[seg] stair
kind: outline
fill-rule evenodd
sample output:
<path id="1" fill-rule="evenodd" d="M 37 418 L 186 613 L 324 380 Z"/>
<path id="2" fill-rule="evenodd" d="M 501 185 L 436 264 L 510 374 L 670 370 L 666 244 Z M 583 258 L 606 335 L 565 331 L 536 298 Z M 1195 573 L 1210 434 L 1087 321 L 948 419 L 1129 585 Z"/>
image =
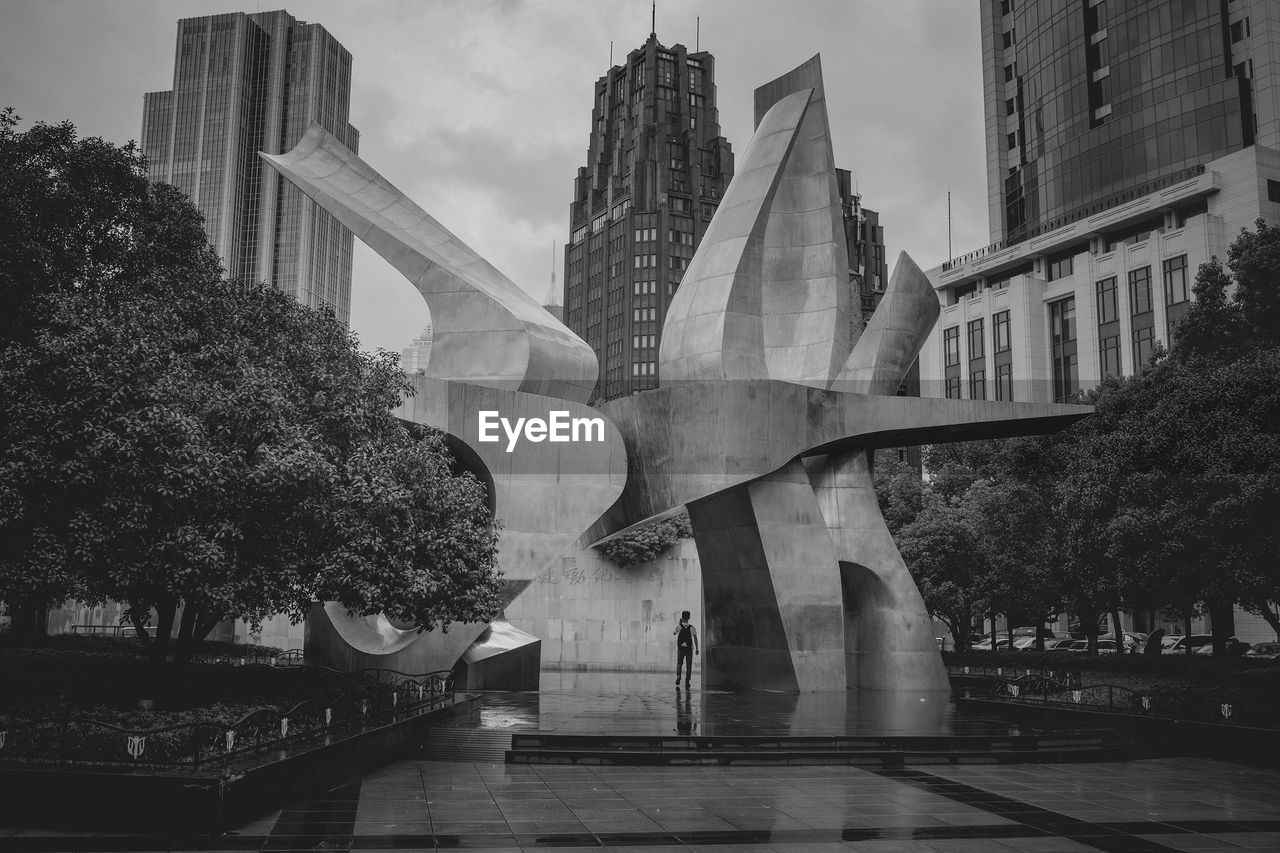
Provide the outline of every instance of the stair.
<path id="1" fill-rule="evenodd" d="M 1109 730 L 1087 730 L 1064 733 L 1005 736 L 838 736 L 834 737 L 720 736 L 629 736 L 517 733 L 511 736 L 511 745 L 505 756 L 508 763 L 537 764 L 688 765 L 856 765 L 880 767 L 938 764 L 1110 761 L 1131 757 L 1134 751 L 1133 742 Z"/>
<path id="2" fill-rule="evenodd" d="M 450 761 L 488 761 L 496 763 L 504 763 L 512 744 L 512 733 L 508 730 L 492 730 L 476 728 L 458 728 L 434 727 L 428 729 L 418 746 L 418 750 L 413 757 L 424 759 Z"/>

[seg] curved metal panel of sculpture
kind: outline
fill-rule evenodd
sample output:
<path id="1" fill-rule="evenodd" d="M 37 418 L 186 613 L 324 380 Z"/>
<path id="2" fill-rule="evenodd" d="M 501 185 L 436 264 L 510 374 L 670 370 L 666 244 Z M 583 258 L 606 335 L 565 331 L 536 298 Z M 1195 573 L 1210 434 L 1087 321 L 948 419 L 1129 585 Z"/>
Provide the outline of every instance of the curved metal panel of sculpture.
<path id="1" fill-rule="evenodd" d="M 767 86 L 771 99 L 766 103 L 757 98 L 757 129 L 669 307 L 660 343 L 659 362 L 663 385 L 681 381 L 772 378 L 825 388 L 846 357 L 848 324 L 847 259 L 818 57 Z"/>
<path id="2" fill-rule="evenodd" d="M 387 260 L 420 291 L 437 321 L 428 375 L 585 402 L 597 378 L 598 364 L 593 350 L 518 287 L 320 126 L 313 123 L 294 149 L 283 155 L 259 155 Z"/>

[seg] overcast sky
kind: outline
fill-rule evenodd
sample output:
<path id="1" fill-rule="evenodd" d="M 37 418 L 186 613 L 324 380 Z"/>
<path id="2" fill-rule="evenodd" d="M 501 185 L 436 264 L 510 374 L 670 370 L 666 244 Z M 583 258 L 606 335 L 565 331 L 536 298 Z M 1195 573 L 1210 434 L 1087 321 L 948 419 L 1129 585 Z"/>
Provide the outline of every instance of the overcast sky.
<path id="1" fill-rule="evenodd" d="M 594 81 L 615 63 L 644 42 L 651 28 L 647 0 L 295 0 L 282 7 L 298 18 L 324 25 L 353 55 L 351 120 L 361 133 L 360 155 L 518 284 L 546 302 L 555 240 L 557 288 L 562 285 L 562 255 L 575 170 L 585 164 Z M 656 31 L 661 44 L 695 46 L 696 20 L 701 17 L 700 48 L 714 54 L 722 131 L 740 157 L 750 139 L 753 89 L 820 52 L 837 165 L 852 171 L 866 206 L 880 212 L 890 259 L 904 249 L 926 270 L 947 256 L 947 191 L 951 191 L 955 255 L 988 243 L 984 169 L 979 21 L 977 0 L 658 0 Z M 171 89 L 177 19 L 220 12 L 273 10 L 278 2 L 186 0 L 0 0 L 0 106 L 13 105 L 26 122 L 72 120 L 83 133 L 122 143 L 140 136 L 143 92 Z M 427 322 L 426 306 L 410 284 L 357 240 L 351 312 L 351 324 L 366 347 L 402 348 Z"/>

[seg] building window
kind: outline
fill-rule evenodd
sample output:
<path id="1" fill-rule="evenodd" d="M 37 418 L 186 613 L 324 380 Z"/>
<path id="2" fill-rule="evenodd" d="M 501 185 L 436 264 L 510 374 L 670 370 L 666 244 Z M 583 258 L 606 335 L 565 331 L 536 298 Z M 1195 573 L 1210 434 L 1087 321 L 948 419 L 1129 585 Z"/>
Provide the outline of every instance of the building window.
<path id="1" fill-rule="evenodd" d="M 1015 98 L 1010 98 L 1006 100 L 1006 115 L 1013 115 L 1016 111 L 1015 102 Z"/>
<path id="2" fill-rule="evenodd" d="M 1005 81 L 1009 82 L 1013 81 L 1015 75 L 1013 63 L 1005 66 L 1004 70 L 1005 74 Z"/>
<path id="3" fill-rule="evenodd" d="M 1102 376 L 1120 376 L 1122 370 L 1120 358 L 1120 335 L 1114 335 L 1100 340 L 1100 361 Z"/>
<path id="4" fill-rule="evenodd" d="M 970 360 L 983 358 L 985 354 L 984 350 L 983 333 L 983 320 L 980 318 L 969 322 L 967 327 L 968 347 L 968 352 Z"/>
<path id="5" fill-rule="evenodd" d="M 1166 305 L 1173 305 L 1188 301 L 1187 259 L 1186 254 L 1178 257 L 1166 260 L 1163 265 L 1165 297 Z"/>
<path id="6" fill-rule="evenodd" d="M 969 382 L 969 399 L 976 400 L 986 400 L 985 379 L 985 370 L 978 370 L 970 373 Z"/>
<path id="7" fill-rule="evenodd" d="M 1280 181 L 1268 179 L 1267 182 L 1267 189 L 1268 201 L 1280 203 Z"/>
<path id="8" fill-rule="evenodd" d="M 1050 323 L 1051 327 L 1054 397 L 1055 402 L 1067 402 L 1074 397 L 1079 386 L 1078 371 L 1078 358 L 1076 348 L 1076 329 L 1074 297 L 1050 303 Z"/>
<path id="9" fill-rule="evenodd" d="M 1054 259 L 1050 259 L 1048 266 L 1048 281 L 1053 281 L 1073 274 L 1073 256 L 1068 255 Z"/>
<path id="10" fill-rule="evenodd" d="M 1150 267 L 1144 267 L 1139 269 L 1130 271 L 1128 275 L 1130 292 L 1130 306 L 1132 315 L 1138 315 L 1148 313 L 1153 310 L 1151 279 Z"/>
<path id="11" fill-rule="evenodd" d="M 1012 375 L 1012 364 L 996 365 L 995 372 L 995 400 L 1009 402 L 1013 401 Z"/>
<path id="12" fill-rule="evenodd" d="M 1243 21 L 1236 21 L 1230 25 L 1230 34 L 1231 42 L 1234 43 L 1241 41 L 1244 37 L 1244 28 Z"/>
<path id="13" fill-rule="evenodd" d="M 1015 37 L 1014 32 L 1012 29 L 1002 34 L 1003 46 L 1006 50 L 1013 46 Z"/>
<path id="14" fill-rule="evenodd" d="M 1007 135 L 1007 148 L 1010 150 L 1017 148 L 1017 136 L 1016 132 L 1012 132 Z"/>
<path id="15" fill-rule="evenodd" d="M 1010 332 L 1010 311 L 1004 311 L 993 315 L 993 323 L 994 353 L 1000 353 L 1009 351 L 1011 347 Z"/>
<path id="16" fill-rule="evenodd" d="M 959 333 L 958 326 L 944 330 L 944 344 L 945 366 L 949 367 L 958 366 L 960 362 Z"/>
<path id="17" fill-rule="evenodd" d="M 1098 321 L 1099 325 L 1118 320 L 1117 284 L 1115 276 L 1096 282 Z"/>
<path id="18" fill-rule="evenodd" d="M 959 376 L 955 376 L 946 378 L 945 391 L 945 395 L 947 399 L 960 399 L 961 380 Z"/>
<path id="19" fill-rule="evenodd" d="M 1154 345 L 1154 327 L 1146 327 L 1132 330 L 1133 346 L 1133 355 L 1135 371 L 1141 370 L 1150 358 Z"/>

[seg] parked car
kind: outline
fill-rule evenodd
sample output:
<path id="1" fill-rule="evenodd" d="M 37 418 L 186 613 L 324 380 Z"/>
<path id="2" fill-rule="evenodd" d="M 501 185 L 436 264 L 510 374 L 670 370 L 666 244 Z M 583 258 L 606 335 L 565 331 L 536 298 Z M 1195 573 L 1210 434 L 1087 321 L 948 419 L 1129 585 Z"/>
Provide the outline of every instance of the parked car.
<path id="1" fill-rule="evenodd" d="M 1126 652 L 1140 652 L 1144 647 L 1147 635 L 1138 633 L 1125 632 L 1125 647 Z M 1099 637 L 1099 641 L 1111 641 L 1114 645 L 1115 637 L 1114 632 L 1110 632 Z"/>
<path id="2" fill-rule="evenodd" d="M 1116 644 L 1114 640 L 1105 640 L 1099 639 L 1097 645 L 1097 650 L 1099 654 L 1116 654 Z M 1073 653 L 1087 653 L 1089 646 L 1088 639 L 1072 641 L 1069 651 Z"/>
<path id="3" fill-rule="evenodd" d="M 1188 645 L 1194 650 L 1212 642 L 1212 636 L 1208 634 L 1194 634 L 1181 636 L 1167 636 L 1161 640 L 1161 654 L 1180 653 L 1186 653 Z"/>
<path id="4" fill-rule="evenodd" d="M 1226 656 L 1230 658 L 1237 658 L 1243 656 L 1252 648 L 1250 644 L 1240 641 L 1234 636 L 1227 639 L 1225 651 Z M 1193 648 L 1193 654 L 1202 655 L 1212 655 L 1214 651 L 1212 642 Z"/>
<path id="5" fill-rule="evenodd" d="M 1274 643 L 1261 643 L 1253 645 L 1245 654 L 1245 657 L 1252 659 L 1259 659 L 1280 660 L 1280 642 Z"/>
<path id="6" fill-rule="evenodd" d="M 971 650 L 978 651 L 987 651 L 992 649 L 991 637 L 987 637 L 982 640 L 971 644 Z M 996 650 L 1009 649 L 1010 643 L 1007 638 L 998 638 L 995 646 Z"/>
<path id="7" fill-rule="evenodd" d="M 1046 651 L 1069 651 L 1071 646 L 1077 641 L 1068 636 L 1066 637 L 1050 639 L 1045 640 L 1044 647 Z"/>
<path id="8" fill-rule="evenodd" d="M 1014 650 L 1034 650 L 1036 647 L 1036 638 L 1033 634 L 1029 636 L 1024 636 L 1016 637 L 1013 646 Z M 1053 649 L 1059 643 L 1072 641 L 1070 635 L 1060 632 L 1053 636 L 1046 636 L 1043 641 L 1045 650 Z"/>

